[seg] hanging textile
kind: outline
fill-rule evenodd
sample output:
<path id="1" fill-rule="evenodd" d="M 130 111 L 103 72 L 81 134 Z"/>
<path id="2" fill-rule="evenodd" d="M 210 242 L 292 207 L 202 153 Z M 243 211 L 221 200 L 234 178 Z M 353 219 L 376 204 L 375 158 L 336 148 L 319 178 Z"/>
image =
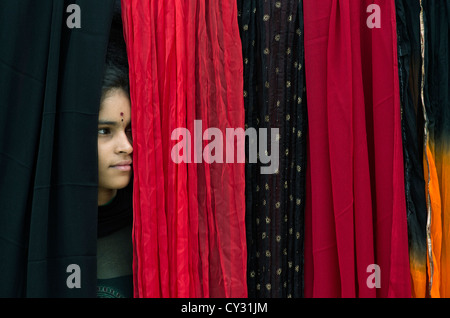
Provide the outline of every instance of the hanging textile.
<path id="1" fill-rule="evenodd" d="M 428 212 L 427 225 L 427 266 L 429 297 L 450 297 L 450 186 L 450 139 L 449 58 L 450 1 L 437 1 L 421 0 L 421 22 L 422 56 L 424 65 L 423 72 L 421 97 L 424 106 L 425 122 L 424 159 L 424 170 L 426 195 Z"/>
<path id="2" fill-rule="evenodd" d="M 395 7 L 393 0 L 365 1 L 346 1 L 330 0 L 324 1 L 304 0 L 305 31 L 305 56 L 308 105 L 308 159 L 306 208 L 305 213 L 305 297 L 407 297 L 411 294 L 402 147 L 401 112 L 400 108 Z M 369 8 L 376 3 L 375 16 L 370 17 Z"/>
<path id="3" fill-rule="evenodd" d="M 0 297 L 96 297 L 97 186 L 98 182 L 97 137 L 96 133 L 104 63 L 114 0 L 93 1 L 80 0 L 76 2 L 80 9 L 80 28 L 70 28 L 68 7 L 72 1 L 51 0 L 39 2 L 29 0 L 19 1 L 7 1 L 0 3 L 0 102 L 0 162 L 3 168 L 0 185 Z M 79 270 L 80 288 L 70 288 L 67 282 L 73 270 L 72 264 L 77 265 Z"/>
<path id="4" fill-rule="evenodd" d="M 421 98 L 422 66 L 420 35 L 420 16 L 421 8 L 420 1 L 396 0 L 397 31 L 398 37 L 398 54 L 402 125 L 405 180 L 405 189 L 407 213 L 409 249 L 412 297 L 425 297 L 427 284 L 426 264 L 427 260 L 426 231 L 427 213 L 425 193 L 425 185 L 423 161 L 423 143 L 424 121 Z"/>
<path id="5" fill-rule="evenodd" d="M 304 87 L 303 14 L 302 1 L 297 0 L 281 1 L 238 0 L 239 16 L 239 24 L 242 40 L 244 63 L 244 95 L 246 122 L 246 128 L 267 129 L 269 141 L 272 128 L 279 128 L 279 134 L 276 138 L 279 144 L 279 154 L 269 151 L 273 155 L 279 155 L 278 172 L 271 174 L 261 174 L 261 163 L 247 163 L 246 168 L 246 214 L 248 257 L 248 288 L 250 297 L 303 297 L 303 258 L 305 175 L 306 169 L 306 108 Z M 263 150 L 259 149 L 260 156 Z"/>
<path id="6" fill-rule="evenodd" d="M 134 224 L 133 232 L 134 254 L 135 297 L 247 297 L 246 270 L 245 207 L 245 163 L 220 163 L 220 145 L 217 130 L 226 135 L 226 128 L 244 129 L 243 74 L 242 50 L 239 35 L 236 4 L 232 1 L 148 1 L 123 0 L 122 11 L 129 63 L 134 151 Z M 245 151 L 236 144 L 232 148 L 235 153 Z M 173 161 L 180 153 L 183 160 L 178 162 Z M 208 128 L 216 128 L 214 137 Z M 219 160 L 212 163 L 211 156 Z"/>

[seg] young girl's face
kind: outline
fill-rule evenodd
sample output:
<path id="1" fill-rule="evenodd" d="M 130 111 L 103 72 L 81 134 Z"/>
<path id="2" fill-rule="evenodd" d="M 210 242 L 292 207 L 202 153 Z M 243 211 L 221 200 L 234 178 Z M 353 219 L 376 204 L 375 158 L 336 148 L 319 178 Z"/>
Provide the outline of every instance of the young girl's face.
<path id="1" fill-rule="evenodd" d="M 117 89 L 110 92 L 102 102 L 99 113 L 98 132 L 98 140 L 99 202 L 100 204 L 100 196 L 112 198 L 118 190 L 127 186 L 130 181 L 132 172 L 132 153 L 133 149 L 132 145 L 131 124 L 131 107 L 129 99 L 125 92 L 121 89 Z"/>

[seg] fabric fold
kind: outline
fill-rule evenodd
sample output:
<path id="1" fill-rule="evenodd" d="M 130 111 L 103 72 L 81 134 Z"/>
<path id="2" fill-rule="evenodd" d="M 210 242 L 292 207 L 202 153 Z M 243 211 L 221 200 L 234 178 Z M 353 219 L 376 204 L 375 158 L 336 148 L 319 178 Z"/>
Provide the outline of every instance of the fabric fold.
<path id="1" fill-rule="evenodd" d="M 312 260 L 305 269 L 305 276 L 314 275 L 305 286 L 305 294 L 311 297 L 409 297 L 411 292 L 408 253 L 408 241 L 404 192 L 403 155 L 402 148 L 397 56 L 397 45 L 394 1 L 331 1 L 305 1 L 305 47 L 309 129 L 308 133 L 311 161 L 309 181 L 311 203 L 306 210 L 310 225 L 308 244 L 313 246 L 305 248 Z M 370 23 L 368 7 L 375 4 L 375 23 Z M 382 28 L 375 28 L 381 22 Z"/>
<path id="2" fill-rule="evenodd" d="M 124 0 L 122 4 L 125 34 L 130 62 L 133 138 L 135 142 L 135 187 L 138 191 L 134 198 L 135 222 L 133 238 L 134 242 L 135 297 L 246 297 L 245 186 L 244 163 L 225 163 L 226 129 L 244 128 L 242 49 L 239 39 L 236 3 L 209 1 L 137 1 Z M 234 145 L 234 152 L 241 151 Z"/>

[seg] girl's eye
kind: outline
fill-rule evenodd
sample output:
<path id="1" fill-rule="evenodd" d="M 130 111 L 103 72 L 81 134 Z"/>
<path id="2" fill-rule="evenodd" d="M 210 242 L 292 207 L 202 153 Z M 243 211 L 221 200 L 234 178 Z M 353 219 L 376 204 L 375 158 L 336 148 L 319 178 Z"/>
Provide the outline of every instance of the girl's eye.
<path id="1" fill-rule="evenodd" d="M 101 135 L 106 135 L 110 133 L 110 129 L 108 128 L 99 128 L 98 130 L 98 134 Z"/>

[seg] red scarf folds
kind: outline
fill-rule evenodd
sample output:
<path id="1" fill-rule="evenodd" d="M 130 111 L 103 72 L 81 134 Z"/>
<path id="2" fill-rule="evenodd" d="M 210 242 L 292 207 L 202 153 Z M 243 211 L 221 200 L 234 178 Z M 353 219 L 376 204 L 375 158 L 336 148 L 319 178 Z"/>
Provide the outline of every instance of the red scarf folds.
<path id="1" fill-rule="evenodd" d="M 331 0 L 304 0 L 305 32 L 305 63 L 308 103 L 309 138 L 308 159 L 305 255 L 305 297 L 411 297 L 404 183 L 397 52 L 395 0 L 351 0 L 347 1 Z M 379 15 L 368 6 L 373 4 L 379 5 Z M 374 21 L 382 23 L 379 29 Z"/>
<path id="2" fill-rule="evenodd" d="M 245 163 L 193 163 L 194 150 L 190 152 L 192 163 L 175 163 L 171 156 L 172 148 L 182 139 L 172 140 L 172 132 L 178 128 L 187 128 L 191 135 L 193 146 L 194 132 L 194 120 L 202 120 L 202 132 L 211 127 L 218 128 L 225 137 L 227 128 L 244 128 L 243 73 L 242 49 L 239 34 L 236 1 L 172 0 L 168 1 L 132 0 L 122 0 L 122 11 L 130 70 L 130 80 L 134 153 L 134 227 L 133 232 L 135 297 L 247 297 L 246 274 L 245 206 Z M 211 141 L 203 141 L 202 150 Z"/>

